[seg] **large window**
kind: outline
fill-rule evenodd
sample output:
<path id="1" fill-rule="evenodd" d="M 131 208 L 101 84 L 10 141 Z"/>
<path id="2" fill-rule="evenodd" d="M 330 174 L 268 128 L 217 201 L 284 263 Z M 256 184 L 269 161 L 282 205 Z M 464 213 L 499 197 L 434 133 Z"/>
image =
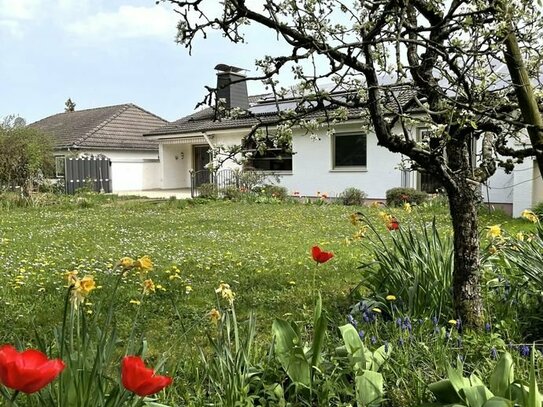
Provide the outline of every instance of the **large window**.
<path id="1" fill-rule="evenodd" d="M 335 134 L 333 137 L 333 169 L 365 168 L 367 164 L 367 138 L 365 134 Z"/>
<path id="2" fill-rule="evenodd" d="M 292 153 L 280 148 L 269 148 L 264 152 L 260 152 L 256 150 L 246 150 L 246 153 L 250 153 L 247 157 L 247 166 L 256 170 L 269 171 L 292 171 Z"/>

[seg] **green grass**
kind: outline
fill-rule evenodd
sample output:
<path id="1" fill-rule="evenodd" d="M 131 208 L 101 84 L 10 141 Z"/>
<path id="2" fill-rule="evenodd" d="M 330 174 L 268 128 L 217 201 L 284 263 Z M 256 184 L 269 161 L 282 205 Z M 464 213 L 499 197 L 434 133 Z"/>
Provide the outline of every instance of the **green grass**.
<path id="1" fill-rule="evenodd" d="M 163 353 L 180 368 L 186 364 L 194 376 L 198 357 L 197 345 L 208 345 L 207 334 L 213 330 L 207 313 L 217 304 L 215 289 L 222 282 L 229 283 L 236 295 L 236 309 L 242 321 L 253 311 L 257 319 L 257 345 L 268 350 L 273 318 L 281 317 L 305 323 L 311 320 L 314 302 L 313 276 L 316 272 L 316 288 L 321 290 L 331 333 L 344 323 L 349 307 L 359 298 L 350 296 L 351 291 L 364 277 L 358 266 L 371 260 L 360 241 L 353 238 L 358 229 L 350 223 L 349 214 L 362 210 L 387 242 L 389 234 L 378 214 L 384 209 L 398 218 L 402 227 L 429 222 L 435 217 L 440 233 L 451 232 L 447 208 L 442 205 L 416 206 L 410 215 L 400 208 L 345 207 L 340 205 L 255 203 L 164 201 L 135 199 L 131 200 L 88 196 L 84 205 L 76 198 L 63 199 L 60 205 L 3 210 L 0 217 L 0 272 L 3 283 L 0 287 L 0 342 L 19 344 L 23 347 L 35 346 L 36 331 L 51 342 L 53 329 L 60 324 L 66 288 L 65 272 L 79 269 L 79 276 L 93 275 L 100 288 L 92 292 L 84 308 L 90 316 L 97 314 L 96 308 L 109 300 L 115 278 L 112 266 L 123 256 L 138 257 L 149 254 L 156 266 L 147 276 L 133 272 L 127 273 L 114 300 L 117 304 L 116 321 L 121 338 L 127 338 L 139 309 L 137 332 L 143 334 L 148 342 L 148 356 L 159 359 Z M 501 214 L 481 211 L 480 227 L 482 239 L 487 241 L 485 227 L 496 223 L 513 235 L 520 230 L 534 230 L 528 221 L 511 219 Z M 310 255 L 310 247 L 316 244 L 336 254 L 332 260 L 317 267 Z M 140 291 L 143 278 L 150 278 L 163 288 L 143 298 Z M 188 385 L 198 378 L 182 376 Z M 187 285 L 193 289 L 187 295 Z"/>

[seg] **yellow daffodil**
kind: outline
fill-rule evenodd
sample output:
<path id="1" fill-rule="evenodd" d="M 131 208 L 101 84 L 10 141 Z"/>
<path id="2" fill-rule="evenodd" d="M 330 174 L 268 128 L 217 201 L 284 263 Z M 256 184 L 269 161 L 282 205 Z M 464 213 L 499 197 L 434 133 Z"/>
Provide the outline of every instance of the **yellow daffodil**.
<path id="1" fill-rule="evenodd" d="M 86 297 L 92 290 L 96 289 L 96 284 L 92 276 L 86 276 L 81 279 L 77 278 L 77 271 L 68 273 L 69 282 L 71 290 L 71 302 L 74 308 L 74 309 L 78 309 L 79 305 L 84 301 Z"/>
<path id="2" fill-rule="evenodd" d="M 218 324 L 219 321 L 221 317 L 221 315 L 219 311 L 217 309 L 213 308 L 208 314 L 212 323 L 216 324 L 214 325 Z"/>
<path id="3" fill-rule="evenodd" d="M 380 314 L 382 313 L 381 309 L 380 309 L 376 307 L 377 308 L 373 308 L 372 311 L 376 313 Z"/>
<path id="4" fill-rule="evenodd" d="M 218 294 L 220 293 L 222 298 L 226 299 L 231 305 L 233 302 L 235 297 L 235 293 L 231 290 L 229 285 L 225 283 L 221 283 L 217 289 L 214 291 Z"/>
<path id="5" fill-rule="evenodd" d="M 154 282 L 153 283 L 152 279 L 146 279 L 143 283 L 143 294 L 145 294 L 154 293 L 156 289 Z"/>
<path id="6" fill-rule="evenodd" d="M 386 298 L 387 301 L 396 301 L 397 297 L 396 299 L 396 296 L 392 295 L 387 295 Z"/>
<path id="7" fill-rule="evenodd" d="M 518 232 L 516 235 L 517 240 L 522 241 L 524 241 L 524 233 L 522 232 Z"/>
<path id="8" fill-rule="evenodd" d="M 83 296 L 87 296 L 90 292 L 96 288 L 96 284 L 94 278 L 91 276 L 85 276 L 80 280 L 78 289 L 76 288 Z"/>
<path id="9" fill-rule="evenodd" d="M 457 324 L 457 320 L 453 319 L 449 320 L 448 323 L 452 325 L 456 325 Z"/>
<path id="10" fill-rule="evenodd" d="M 138 305 L 138 307 L 141 303 L 141 301 L 132 299 L 129 303 L 132 304 Z"/>
<path id="11" fill-rule="evenodd" d="M 150 270 L 153 268 L 153 264 L 149 256 L 146 255 L 140 258 L 134 263 L 135 267 L 139 268 L 140 270 L 145 272 Z"/>
<path id="12" fill-rule="evenodd" d="M 412 212 L 412 208 L 410 203 L 406 202 L 403 204 L 403 208 L 405 212 L 410 213 Z"/>
<path id="13" fill-rule="evenodd" d="M 118 264 L 124 269 L 126 270 L 130 269 L 134 267 L 134 261 L 132 258 L 128 257 L 125 257 L 121 258 Z"/>
<path id="14" fill-rule="evenodd" d="M 356 213 L 351 213 L 353 214 L 349 215 L 350 220 L 351 224 L 354 224 L 352 225 L 356 226 L 358 222 L 358 217 Z"/>
<path id="15" fill-rule="evenodd" d="M 378 215 L 382 220 L 383 222 L 388 223 L 392 218 L 393 217 L 389 214 L 383 211 L 380 211 Z"/>
<path id="16" fill-rule="evenodd" d="M 539 220 L 539 218 L 537 214 L 536 215 L 533 211 L 526 209 L 522 211 L 521 216 L 522 217 L 525 219 L 529 220 L 530 222 L 537 223 Z"/>
<path id="17" fill-rule="evenodd" d="M 487 237 L 496 238 L 500 237 L 502 235 L 502 231 L 500 225 L 493 225 L 486 228 L 488 229 L 487 233 Z"/>
<path id="18" fill-rule="evenodd" d="M 185 293 L 188 295 L 189 294 L 193 291 L 193 289 L 190 285 L 186 285 L 185 289 Z"/>

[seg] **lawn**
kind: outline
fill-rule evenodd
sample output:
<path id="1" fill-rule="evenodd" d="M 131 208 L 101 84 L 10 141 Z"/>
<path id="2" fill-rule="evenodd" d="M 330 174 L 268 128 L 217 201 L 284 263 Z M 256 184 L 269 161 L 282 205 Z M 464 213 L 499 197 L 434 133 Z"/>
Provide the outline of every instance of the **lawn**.
<path id="1" fill-rule="evenodd" d="M 135 331 L 147 340 L 149 358 L 164 356 L 175 359 L 196 359 L 198 346 L 205 347 L 211 324 L 208 312 L 217 305 L 216 289 L 222 281 L 234 290 L 237 315 L 243 320 L 253 311 L 257 318 L 258 341 L 263 345 L 271 339 L 271 323 L 277 317 L 297 321 L 310 321 L 312 316 L 315 290 L 320 290 L 332 330 L 345 323 L 349 307 L 358 299 L 359 293 L 352 294 L 352 290 L 364 277 L 358 267 L 372 259 L 357 228 L 350 221 L 350 214 L 360 210 L 375 224 L 377 232 L 386 240 L 391 236 L 380 219 L 381 207 L 351 207 L 329 204 L 269 203 L 265 204 L 219 201 L 189 203 L 185 201 L 121 200 L 113 198 L 89 199 L 83 206 L 76 201 L 68 204 L 5 210 L 0 218 L 0 270 L 4 283 L 0 288 L 0 322 L 4 328 L 0 333 L 0 343 L 16 343 L 26 347 L 36 345 L 36 335 L 51 339 L 55 327 L 60 325 L 67 286 L 66 272 L 77 270 L 79 277 L 92 274 L 98 286 L 82 305 L 89 319 L 98 313 L 96 308 L 110 300 L 114 282 L 119 271 L 115 266 L 122 257 L 129 256 L 135 259 L 148 254 L 155 267 L 144 276 L 135 271 L 126 273 L 115 296 L 116 308 L 115 319 L 122 336 L 129 333 L 136 319 Z M 430 222 L 434 217 L 442 234 L 450 233 L 447 209 L 443 204 L 415 207 L 410 214 L 401 208 L 387 209 L 403 226 Z M 485 227 L 497 223 L 512 234 L 520 230 L 533 230 L 533 226 L 524 220 L 513 220 L 502 214 L 481 209 L 481 238 L 486 239 Z M 311 258 L 310 249 L 315 244 L 336 255 L 330 262 L 318 265 Z M 142 295 L 142 281 L 153 279 L 156 292 Z"/>

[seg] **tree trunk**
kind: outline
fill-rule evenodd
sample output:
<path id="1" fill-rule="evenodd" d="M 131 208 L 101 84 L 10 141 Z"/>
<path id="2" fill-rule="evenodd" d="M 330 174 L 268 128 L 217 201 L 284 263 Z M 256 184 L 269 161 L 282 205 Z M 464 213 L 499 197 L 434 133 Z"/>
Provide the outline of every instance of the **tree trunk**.
<path id="1" fill-rule="evenodd" d="M 449 201 L 449 208 L 452 222 L 454 237 L 454 253 L 453 298 L 456 317 L 461 319 L 463 325 L 476 329 L 483 327 L 483 310 L 480 286 L 480 263 L 477 206 L 478 198 L 477 194 L 478 184 L 472 180 L 473 176 L 473 162 L 470 156 L 470 137 L 463 137 L 459 135 L 452 138 L 446 149 L 447 164 L 450 171 L 451 182 L 445 184 Z"/>
<path id="2" fill-rule="evenodd" d="M 461 184 L 459 190 L 448 192 L 450 211 L 454 234 L 454 262 L 453 291 L 454 305 L 456 316 L 461 319 L 463 325 L 477 329 L 483 327 L 483 310 L 480 286 L 480 270 L 478 224 L 476 203 L 477 199 L 472 186 L 465 182 L 466 186 Z"/>

